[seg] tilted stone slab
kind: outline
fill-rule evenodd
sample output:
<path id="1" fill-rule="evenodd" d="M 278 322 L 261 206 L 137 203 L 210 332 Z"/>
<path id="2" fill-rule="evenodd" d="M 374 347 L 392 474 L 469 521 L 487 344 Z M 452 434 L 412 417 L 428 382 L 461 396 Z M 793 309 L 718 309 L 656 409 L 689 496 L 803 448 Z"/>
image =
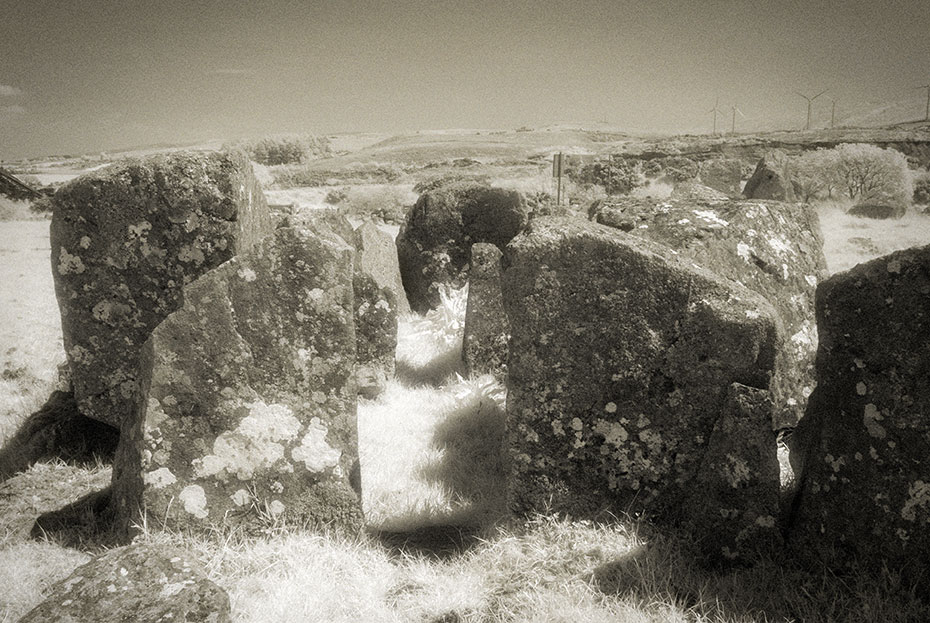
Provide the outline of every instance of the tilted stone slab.
<path id="1" fill-rule="evenodd" d="M 752 199 L 766 199 L 782 201 L 794 201 L 794 191 L 783 167 L 774 158 L 762 158 L 758 162 L 752 175 L 745 185 L 742 193 L 744 197 Z"/>
<path id="2" fill-rule="evenodd" d="M 773 406 L 772 424 L 775 429 L 794 427 L 801 418 L 814 385 L 814 361 L 817 345 L 817 334 L 814 316 L 814 296 L 817 284 L 827 274 L 819 218 L 809 205 L 757 200 L 713 201 L 671 200 L 659 203 L 647 200 L 627 200 L 602 206 L 596 217 L 598 221 L 613 226 L 621 225 L 631 234 L 664 244 L 682 256 L 723 277 L 737 282 L 763 296 L 776 310 L 785 329 L 778 350 L 775 375 L 771 386 Z"/>
<path id="3" fill-rule="evenodd" d="M 758 295 L 677 258 L 666 248 L 587 221 L 553 218 L 536 220 L 506 248 L 502 289 L 512 332 L 508 373 L 508 443 L 511 455 L 510 506 L 515 512 L 564 511 L 576 516 L 593 515 L 605 509 L 615 512 L 645 510 L 656 516 L 673 518 L 693 485 L 732 383 L 767 388 L 774 362 L 778 325 L 774 310 Z"/>
<path id="4" fill-rule="evenodd" d="M 79 408 L 84 415 L 117 426 L 133 408 L 138 388 L 139 347 L 158 323 L 182 304 L 182 286 L 257 242 L 272 230 L 264 195 L 247 158 L 238 152 L 225 153 L 181 153 L 128 160 L 82 176 L 56 192 L 51 227 L 51 263 L 62 320 L 63 336 Z"/>
<path id="5" fill-rule="evenodd" d="M 396 241 L 402 279 L 411 309 L 422 314 L 440 304 L 440 288 L 445 285 L 460 289 L 467 281 L 471 247 L 474 243 L 487 242 L 502 248 L 520 231 L 527 221 L 528 209 L 524 197 L 517 191 L 494 188 L 471 182 L 456 182 L 425 192 L 407 214 Z"/>
<path id="6" fill-rule="evenodd" d="M 487 243 L 478 243 L 472 246 L 469 285 L 463 336 L 463 358 L 467 372 L 474 374 L 491 374 L 503 379 L 506 374 L 510 328 L 503 306 L 503 298 L 501 290 L 501 251 L 494 245 Z"/>
<path id="7" fill-rule="evenodd" d="M 858 563 L 871 570 L 886 564 L 891 568 L 926 577 L 926 564 L 930 557 L 930 353 L 930 245 L 897 252 L 857 266 L 822 283 L 817 294 L 817 320 L 821 338 L 817 360 L 817 385 L 806 414 L 793 437 L 792 463 L 800 482 L 789 540 L 799 556 L 824 562 L 835 569 Z"/>
<path id="8" fill-rule="evenodd" d="M 151 544 L 136 544 L 110 550 L 78 568 L 67 577 L 51 587 L 45 600 L 20 619 L 20 623 L 72 623 L 76 622 L 119 623 L 127 621 L 151 622 L 225 623 L 231 620 L 229 598 L 225 590 L 209 579 L 202 565 L 185 552 L 176 548 Z"/>
<path id="9" fill-rule="evenodd" d="M 361 523 L 356 416 L 353 250 L 338 237 L 320 235 L 301 228 L 281 228 L 257 245 L 185 287 L 185 304 L 156 328 L 142 350 L 143 391 L 132 426 L 124 426 L 114 469 L 114 503 L 124 525 L 136 519 L 143 505 L 149 517 L 175 528 L 208 529 L 212 524 L 260 526 L 270 518 L 286 519 L 290 525 L 331 524 L 355 530 Z"/>
<path id="10" fill-rule="evenodd" d="M 359 269 L 373 278 L 380 288 L 388 288 L 394 292 L 397 300 L 397 312 L 401 314 L 408 313 L 410 309 L 403 286 L 400 271 L 396 245 L 391 234 L 381 229 L 372 221 L 365 221 L 354 232 L 354 245 L 356 249 L 356 264 Z"/>
<path id="11" fill-rule="evenodd" d="M 777 519 L 779 515 L 779 466 L 776 448 L 769 425 L 771 408 L 768 391 L 735 383 L 730 386 L 725 403 L 715 424 L 688 497 L 683 506 L 684 524 L 693 536 L 705 560 L 716 563 L 749 562 L 772 555 L 784 545 Z"/>

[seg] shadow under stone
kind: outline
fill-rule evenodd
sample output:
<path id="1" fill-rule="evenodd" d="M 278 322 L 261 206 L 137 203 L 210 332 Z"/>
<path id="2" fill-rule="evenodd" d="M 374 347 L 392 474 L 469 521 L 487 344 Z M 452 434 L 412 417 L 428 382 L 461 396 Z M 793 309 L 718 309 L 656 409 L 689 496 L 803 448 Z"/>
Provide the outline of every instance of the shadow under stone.
<path id="1" fill-rule="evenodd" d="M 82 415 L 79 411 L 73 392 L 54 391 L 43 406 L 36 412 L 27 417 L 17 431 L 0 450 L 0 480 L 4 480 L 38 462 L 59 458 L 69 464 L 89 466 L 99 462 L 112 463 L 119 436 L 117 428 Z"/>
<path id="2" fill-rule="evenodd" d="M 83 550 L 98 550 L 125 544 L 130 539 L 125 535 L 120 535 L 116 527 L 115 517 L 111 508 L 111 487 L 91 493 L 60 509 L 39 515 L 29 535 L 35 539 L 47 539 L 58 543 L 63 546 Z"/>
<path id="3" fill-rule="evenodd" d="M 398 381 L 408 387 L 425 385 L 438 387 L 450 376 L 454 373 L 464 374 L 464 363 L 462 359 L 462 353 L 460 348 L 453 348 L 439 354 L 423 364 L 415 366 L 400 359 L 396 360 L 395 367 L 395 376 Z"/>
<path id="4" fill-rule="evenodd" d="M 470 550 L 482 541 L 480 537 L 481 529 L 473 526 L 426 526 L 403 532 L 391 531 L 373 531 L 372 536 L 393 556 L 418 556 L 438 560 L 445 560 L 464 553 Z"/>

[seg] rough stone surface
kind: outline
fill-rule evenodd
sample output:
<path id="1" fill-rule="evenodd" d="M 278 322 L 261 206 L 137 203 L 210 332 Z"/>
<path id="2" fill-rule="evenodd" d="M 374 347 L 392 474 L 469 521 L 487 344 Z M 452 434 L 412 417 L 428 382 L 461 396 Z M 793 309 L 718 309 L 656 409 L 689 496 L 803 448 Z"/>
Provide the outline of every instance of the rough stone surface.
<path id="1" fill-rule="evenodd" d="M 214 524 L 259 526 L 271 516 L 294 525 L 326 523 L 355 530 L 360 523 L 356 410 L 353 250 L 338 237 L 320 235 L 301 228 L 280 228 L 262 242 L 185 287 L 185 304 L 156 328 L 142 350 L 143 389 L 132 424 L 124 426 L 114 468 L 113 504 L 126 531 L 143 505 L 149 516 L 176 528 L 208 529 Z"/>
<path id="2" fill-rule="evenodd" d="M 906 214 L 907 208 L 903 205 L 862 204 L 858 204 L 849 209 L 847 214 L 863 218 L 880 219 L 897 219 L 901 218 Z"/>
<path id="3" fill-rule="evenodd" d="M 48 598 L 20 619 L 21 623 L 122 623 L 128 621 L 151 623 L 225 623 L 231 620 L 229 597 L 223 589 L 208 578 L 201 565 L 184 552 L 178 549 L 150 544 L 138 544 L 111 550 L 79 567 L 68 577 L 52 586 Z"/>
<path id="4" fill-rule="evenodd" d="M 856 561 L 872 570 L 886 562 L 890 568 L 926 574 L 926 563 L 930 556 L 930 409 L 930 245 L 893 253 L 836 275 L 821 284 L 817 294 L 817 320 L 821 335 L 817 363 L 817 385 L 805 416 L 793 437 L 792 464 L 801 481 L 789 540 L 799 554 L 840 568 Z"/>
<path id="5" fill-rule="evenodd" d="M 357 263 L 353 278 L 357 355 L 357 366 L 356 377 L 359 394 L 367 398 L 374 398 L 381 394 L 389 381 L 394 376 L 398 329 L 397 300 L 395 292 L 390 286 L 380 286 L 374 277 Z"/>
<path id="6" fill-rule="evenodd" d="M 459 289 L 467 283 L 471 245 L 478 242 L 488 242 L 502 249 L 524 226 L 529 215 L 526 201 L 519 192 L 489 187 L 471 182 L 456 182 L 425 192 L 407 214 L 396 241 L 402 278 L 410 306 L 415 312 L 424 313 L 440 304 L 440 287 L 443 283 Z"/>
<path id="7" fill-rule="evenodd" d="M 127 160 L 76 179 L 56 193 L 51 228 L 51 263 L 62 320 L 63 336 L 79 408 L 85 415 L 116 426 L 132 410 L 138 390 L 138 359 L 140 347 L 157 324 L 182 304 L 182 286 L 248 247 L 272 230 L 262 189 L 254 177 L 249 160 L 239 152 L 222 153 L 181 153 L 155 156 L 141 160 Z"/>
<path id="8" fill-rule="evenodd" d="M 768 199 L 782 201 L 794 201 L 794 192 L 789 180 L 780 172 L 774 163 L 763 157 L 758 163 L 753 174 L 747 182 L 743 190 L 743 196 L 752 199 Z"/>
<path id="9" fill-rule="evenodd" d="M 725 203 L 729 200 L 729 196 L 723 192 L 707 186 L 693 182 L 681 182 L 675 185 L 669 199 L 672 200 L 710 205 Z"/>
<path id="10" fill-rule="evenodd" d="M 373 278 L 380 288 L 388 288 L 393 291 L 397 300 L 397 312 L 401 314 L 408 313 L 410 309 L 403 286 L 400 271 L 396 246 L 394 240 L 390 234 L 382 230 L 373 221 L 365 221 L 354 232 L 354 245 L 356 249 L 356 265 L 358 270 L 367 274 Z"/>
<path id="11" fill-rule="evenodd" d="M 695 537 L 706 561 L 722 563 L 734 561 L 748 562 L 774 553 L 782 544 L 780 528 L 776 523 L 779 513 L 779 466 L 773 434 L 769 426 L 771 407 L 767 390 L 732 384 L 729 389 L 726 401 L 715 425 L 693 484 L 692 492 L 684 506 L 687 527 Z"/>
<path id="12" fill-rule="evenodd" d="M 510 329 L 504 309 L 501 288 L 501 252 L 496 246 L 486 243 L 478 243 L 472 246 L 468 296 L 467 300 L 463 339 L 463 357 L 466 369 L 469 373 L 476 374 L 488 373 L 504 379 L 506 370 Z"/>
<path id="13" fill-rule="evenodd" d="M 603 206 L 597 217 L 599 222 L 611 225 L 620 223 L 626 232 L 664 244 L 682 256 L 723 277 L 733 280 L 765 297 L 777 311 L 784 328 L 776 360 L 776 371 L 771 388 L 774 408 L 772 422 L 775 429 L 794 427 L 803 415 L 808 397 L 814 386 L 814 361 L 817 345 L 817 333 L 814 318 L 814 297 L 817 284 L 827 273 L 817 213 L 809 205 L 755 200 L 698 202 L 671 199 L 662 203 L 646 200 L 630 200 Z"/>
<path id="14" fill-rule="evenodd" d="M 504 262 L 502 290 L 512 332 L 508 376 L 508 444 L 511 458 L 510 505 L 515 512 L 564 511 L 576 516 L 596 515 L 600 510 L 648 512 L 655 517 L 675 519 L 700 467 L 732 382 L 767 389 L 773 367 L 778 328 L 774 310 L 759 296 L 680 259 L 664 247 L 579 219 L 538 219 L 508 246 Z"/>
<path id="15" fill-rule="evenodd" d="M 742 164 L 740 160 L 728 158 L 715 158 L 701 162 L 698 177 L 698 181 L 703 185 L 723 193 L 731 197 L 738 197 L 741 192 L 742 181 L 741 176 Z"/>

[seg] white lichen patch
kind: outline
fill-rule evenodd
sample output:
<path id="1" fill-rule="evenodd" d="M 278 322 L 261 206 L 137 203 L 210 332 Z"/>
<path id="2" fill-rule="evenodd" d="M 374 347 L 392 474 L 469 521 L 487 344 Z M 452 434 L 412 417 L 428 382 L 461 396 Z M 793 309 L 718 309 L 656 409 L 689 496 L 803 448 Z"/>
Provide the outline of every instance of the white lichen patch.
<path id="1" fill-rule="evenodd" d="M 772 249 L 778 253 L 787 254 L 793 252 L 790 246 L 784 239 L 775 237 L 768 240 L 769 245 Z"/>
<path id="2" fill-rule="evenodd" d="M 817 348 L 818 336 L 816 328 L 814 324 L 810 322 L 805 322 L 798 331 L 791 336 L 790 340 L 797 347 L 805 350 Z"/>
<path id="3" fill-rule="evenodd" d="M 859 381 L 856 386 L 856 391 L 857 395 L 863 396 L 866 395 L 867 391 L 867 386 L 864 384 L 866 383 Z"/>
<path id="4" fill-rule="evenodd" d="M 267 469 L 284 457 L 285 448 L 282 442 L 293 441 L 300 431 L 300 423 L 287 406 L 278 404 L 269 405 L 261 401 L 245 404 L 249 411 L 249 415 L 243 418 L 236 429 L 221 434 L 214 440 L 212 453 L 192 462 L 196 477 L 235 475 L 240 480 L 250 480 L 257 470 Z"/>
<path id="5" fill-rule="evenodd" d="M 269 504 L 268 508 L 270 512 L 273 516 L 279 515 L 285 511 L 285 506 L 280 500 L 274 500 Z"/>
<path id="6" fill-rule="evenodd" d="M 203 519 L 207 517 L 209 512 L 206 506 L 207 502 L 204 489 L 198 485 L 189 485 L 182 490 L 179 495 L 179 499 L 182 503 L 185 511 L 193 515 L 199 519 Z"/>
<path id="7" fill-rule="evenodd" d="M 874 404 L 870 403 L 865 405 L 863 416 L 863 423 L 868 431 L 869 435 L 875 438 L 882 439 L 886 436 L 886 432 L 883 426 L 878 422 L 885 419 Z"/>
<path id="8" fill-rule="evenodd" d="M 242 506 L 246 504 L 250 501 L 251 497 L 249 493 L 244 489 L 239 489 L 230 496 L 230 499 L 238 506 Z"/>
<path id="9" fill-rule="evenodd" d="M 609 402 L 604 406 L 604 411 L 608 413 L 616 413 L 617 411 L 617 405 L 613 402 Z"/>
<path id="10" fill-rule="evenodd" d="M 831 454 L 827 454 L 824 459 L 825 462 L 830 465 L 834 473 L 840 472 L 840 470 L 846 463 L 845 457 L 836 458 Z"/>
<path id="11" fill-rule="evenodd" d="M 728 453 L 726 456 L 726 462 L 723 468 L 724 475 L 729 485 L 733 488 L 737 488 L 748 482 L 751 478 L 752 473 L 746 461 L 740 457 Z"/>
<path id="12" fill-rule="evenodd" d="M 85 235 L 86 236 L 82 236 L 79 242 L 79 246 L 83 249 L 87 249 L 90 247 L 91 243 L 91 239 L 90 237 Z"/>
<path id="13" fill-rule="evenodd" d="M 739 242 L 737 245 L 737 255 L 741 258 L 748 263 L 751 262 L 752 249 L 749 245 L 743 242 Z"/>
<path id="14" fill-rule="evenodd" d="M 610 422 L 602 419 L 598 419 L 593 428 L 594 432 L 603 436 L 606 443 L 618 447 L 625 443 L 629 436 L 628 431 L 620 424 L 616 422 Z"/>
<path id="15" fill-rule="evenodd" d="M 811 287 L 815 287 L 817 286 L 818 280 L 816 276 L 814 275 L 805 275 L 805 280 Z"/>
<path id="16" fill-rule="evenodd" d="M 69 254 L 65 248 L 61 246 L 59 256 L 58 271 L 60 275 L 75 274 L 81 274 L 86 270 L 82 260 L 79 256 Z"/>
<path id="17" fill-rule="evenodd" d="M 764 528 L 774 528 L 776 524 L 775 516 L 770 515 L 764 515 L 756 518 L 754 522 L 757 525 Z"/>
<path id="18" fill-rule="evenodd" d="M 237 273 L 240 278 L 247 282 L 254 282 L 257 278 L 255 271 L 247 267 L 238 269 L 240 270 Z"/>
<path id="19" fill-rule="evenodd" d="M 203 251 L 198 246 L 184 245 L 178 251 L 177 257 L 180 262 L 187 263 L 193 262 L 195 264 L 199 266 L 206 260 Z"/>
<path id="20" fill-rule="evenodd" d="M 693 210 L 693 213 L 700 218 L 716 226 L 725 226 L 729 225 L 729 222 L 719 217 L 717 213 L 711 210 Z"/>
<path id="21" fill-rule="evenodd" d="M 311 421 L 300 445 L 292 450 L 291 455 L 295 461 L 303 462 L 309 471 L 316 473 L 337 465 L 341 455 L 341 451 L 330 446 L 326 440 L 328 429 L 319 418 L 314 417 Z"/>
<path id="22" fill-rule="evenodd" d="M 888 262 L 887 267 L 888 272 L 894 274 L 899 274 L 902 268 L 900 260 L 895 259 Z"/>
<path id="23" fill-rule="evenodd" d="M 908 490 L 908 497 L 900 513 L 902 518 L 907 521 L 912 522 L 916 521 L 917 515 L 917 509 L 926 510 L 930 504 L 930 484 L 920 480 L 916 480 L 910 486 Z M 925 518 L 921 523 L 923 524 L 929 522 L 930 518 Z"/>
<path id="24" fill-rule="evenodd" d="M 144 484 L 153 488 L 158 489 L 174 484 L 177 480 L 173 473 L 167 467 L 163 467 L 153 471 L 145 473 L 143 477 Z"/>

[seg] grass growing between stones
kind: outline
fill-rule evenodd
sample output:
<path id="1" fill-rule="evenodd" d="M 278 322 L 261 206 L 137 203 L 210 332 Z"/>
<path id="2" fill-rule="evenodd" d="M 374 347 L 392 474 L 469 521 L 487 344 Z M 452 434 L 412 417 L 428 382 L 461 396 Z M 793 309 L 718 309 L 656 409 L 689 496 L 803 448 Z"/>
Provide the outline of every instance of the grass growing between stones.
<path id="1" fill-rule="evenodd" d="M 490 377 L 461 378 L 460 351 L 465 292 L 447 292 L 442 307 L 426 316 L 404 317 L 398 344 L 398 377 L 377 400 L 359 402 L 359 434 L 364 506 L 370 530 L 363 535 L 311 534 L 275 521 L 270 514 L 262 534 L 217 533 L 208 537 L 161 532 L 148 525 L 139 539 L 171 543 L 188 549 L 204 564 L 210 577 L 230 593 L 234 622 L 374 621 L 462 622 L 557 621 L 707 622 L 722 623 L 784 621 L 930 621 L 930 608 L 890 570 L 875 569 L 842 579 L 822 571 L 796 569 L 788 559 L 717 575 L 694 564 L 691 545 L 627 517 L 604 525 L 565 517 L 536 517 L 521 521 L 502 518 L 505 467 L 501 453 L 504 389 Z M 0 485 L 0 623 L 12 623 L 41 601 L 49 586 L 89 559 L 89 555 L 54 543 L 28 540 L 27 531 L 37 515 L 104 486 L 110 477 L 108 468 L 81 469 L 54 463 L 40 464 Z M 11 334 L 9 346 L 38 355 L 29 363 L 37 378 L 52 378 L 61 345 L 52 289 L 46 252 L 21 268 L 36 286 L 29 299 L 48 303 L 57 322 L 38 323 L 31 334 Z M 20 288 L 0 280 L 0 300 L 17 302 L 3 306 L 5 317 L 27 316 Z M 27 414 L 12 407 L 0 416 L 0 424 Z M 0 398 L 7 401 L 9 386 L 2 386 Z M 39 403 L 48 395 L 34 388 Z"/>

